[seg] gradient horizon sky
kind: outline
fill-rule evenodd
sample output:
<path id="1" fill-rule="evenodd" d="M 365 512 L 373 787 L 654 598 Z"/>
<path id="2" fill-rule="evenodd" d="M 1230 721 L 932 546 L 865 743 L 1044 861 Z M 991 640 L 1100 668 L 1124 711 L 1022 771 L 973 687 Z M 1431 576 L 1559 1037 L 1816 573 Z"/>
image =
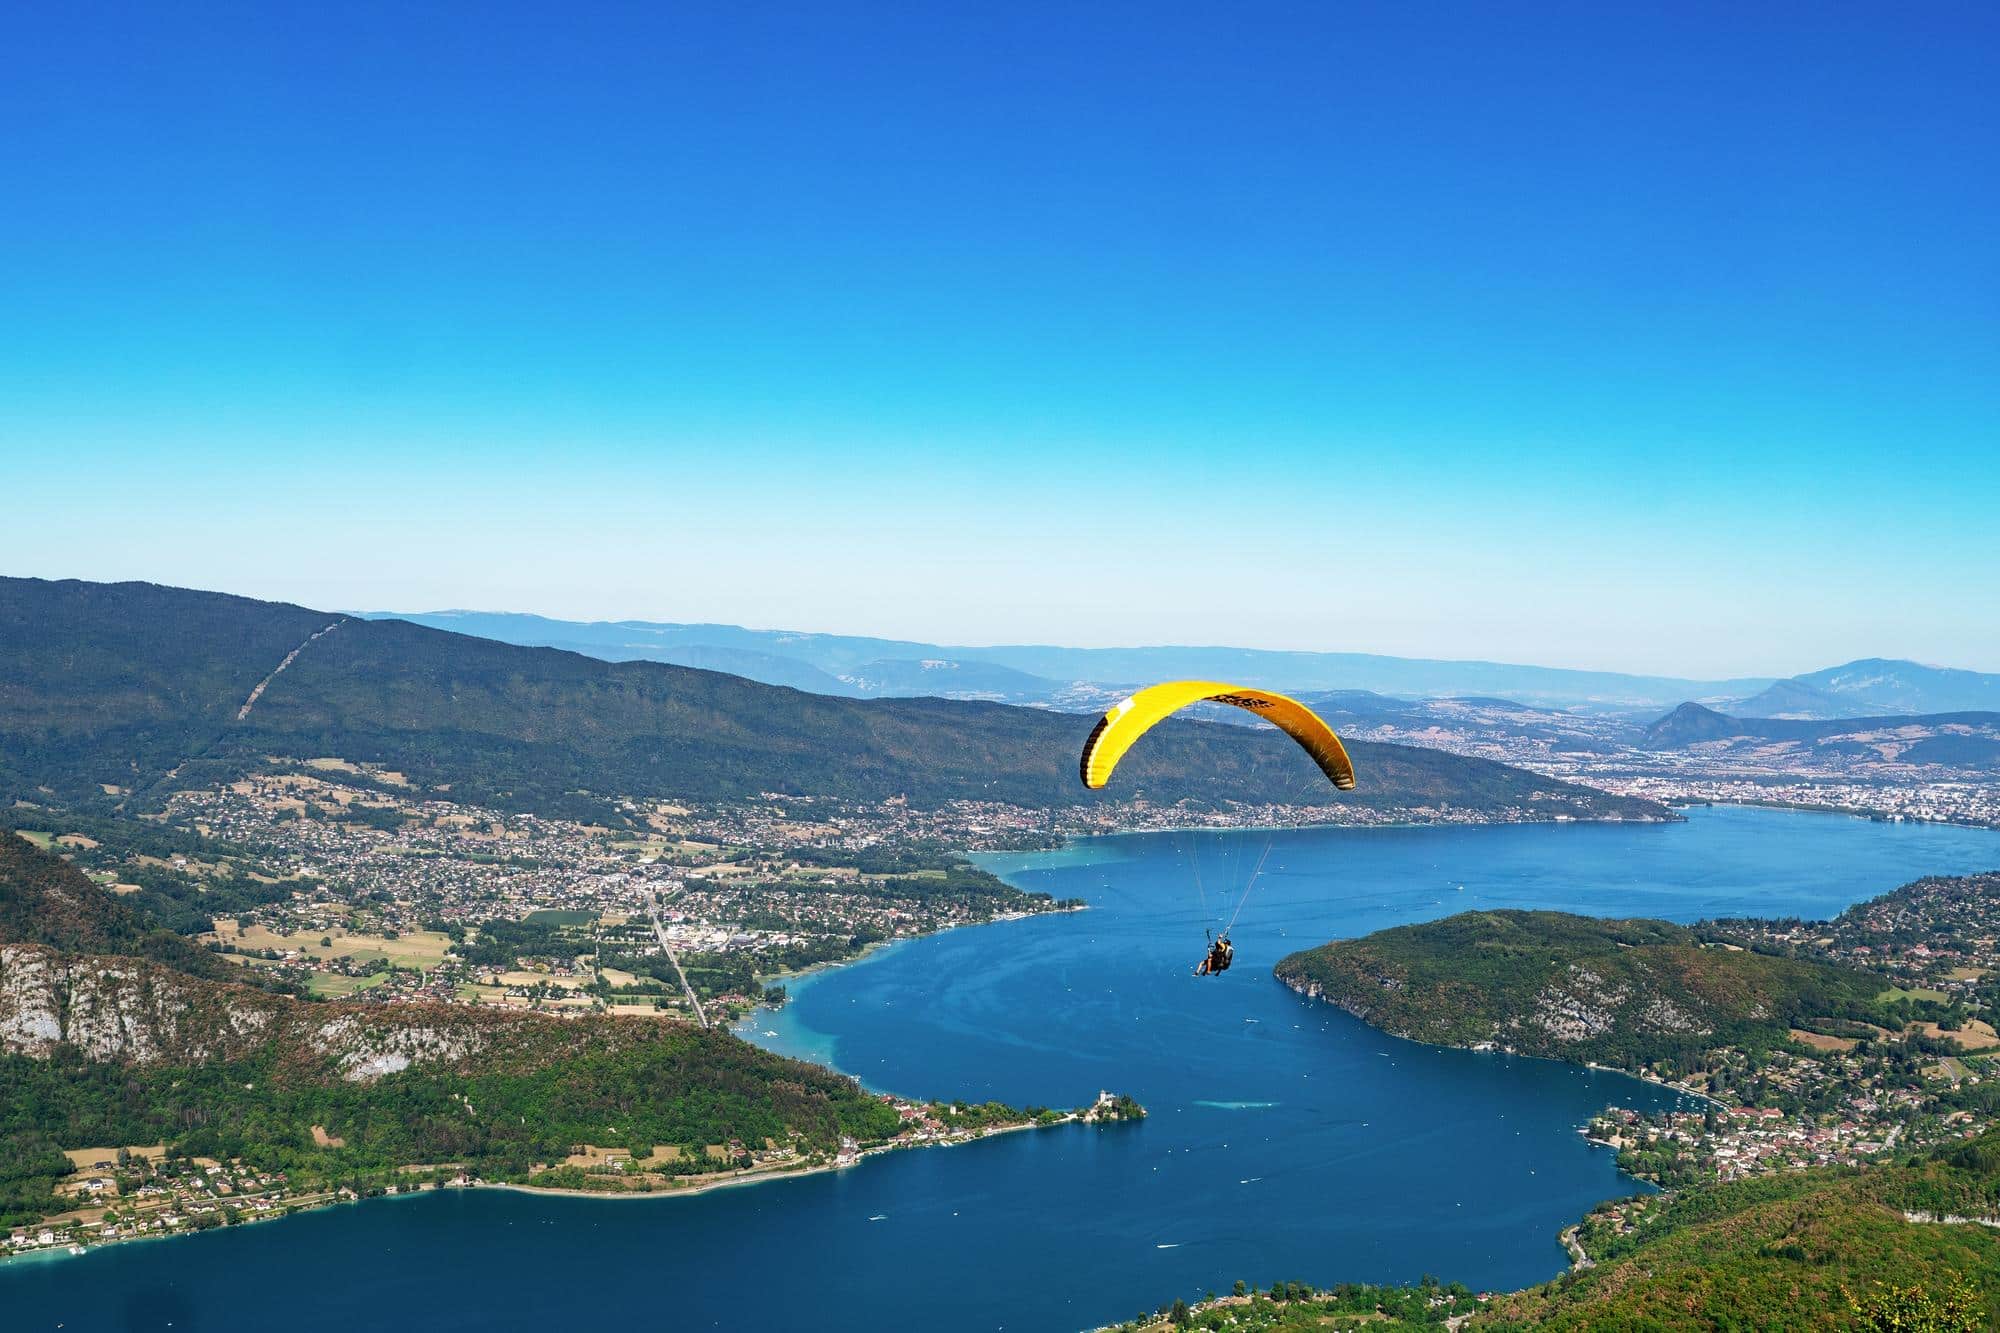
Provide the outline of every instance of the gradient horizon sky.
<path id="1" fill-rule="evenodd" d="M 0 574 L 162 581 L 347 609 L 479 608 L 867 633 L 947 642 L 1214 643 L 1492 659 L 1702 676 L 1795 673 L 1870 654 L 2000 671 L 2000 11 L 1990 5 L 1448 4 L 856 5 L 20 5 L 0 22 L 0 460 L 8 495 Z"/>

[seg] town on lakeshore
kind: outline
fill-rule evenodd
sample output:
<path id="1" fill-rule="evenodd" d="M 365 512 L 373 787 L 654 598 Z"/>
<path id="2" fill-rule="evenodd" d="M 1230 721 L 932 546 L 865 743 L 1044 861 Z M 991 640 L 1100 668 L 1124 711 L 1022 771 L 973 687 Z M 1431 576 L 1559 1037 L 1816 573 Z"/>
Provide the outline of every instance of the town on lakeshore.
<path id="1" fill-rule="evenodd" d="M 848 1168 L 898 1148 L 945 1148 L 1019 1129 L 1136 1136 L 1146 1108 L 1110 1091 L 1073 1110 L 876 1087 L 747 1041 L 803 974 L 938 932 L 1085 911 L 1087 901 L 1019 887 L 982 867 L 975 853 L 1046 852 L 1098 834 L 1299 829 L 1367 830 L 1598 824 L 1647 839 L 1715 800 L 1983 829 L 1993 808 L 1982 721 L 1815 723 L 1804 741 L 1775 725 L 1676 711 L 1644 729 L 1592 715 L 1436 699 L 1336 734 L 1316 719 L 1324 766 L 1302 765 L 1291 735 L 1213 715 L 1161 722 L 1123 785 L 1100 796 L 1072 766 L 1094 720 L 1053 710 L 956 701 L 820 699 L 730 676 L 596 661 L 416 627 L 172 590 L 0 580 L 34 623 L 57 623 L 24 676 L 46 700 L 69 698 L 104 626 L 142 626 L 144 689 L 121 658 L 55 732 L 15 746 L 45 782 L 11 776 L 0 839 L 0 1042 L 10 1159 L 0 1174 L 0 1256 L 57 1258 L 107 1244 L 240 1225 L 355 1200 L 444 1189 L 670 1198 Z M 1333 941 L 1278 960 L 1277 979 L 1401 1037 L 1621 1070 L 1680 1093 L 1680 1105 L 1601 1105 L 1572 1123 L 1650 1193 L 1606 1201 L 1548 1242 L 1567 1264 L 1558 1284 L 1500 1293 L 1439 1281 L 1392 1288 L 1288 1282 L 1168 1301 L 1133 1324 L 1240 1329 L 1507 1326 L 1515 1310 L 1617 1288 L 1596 1278 L 1710 1215 L 1714 1191 L 1892 1187 L 1908 1227 L 1989 1219 L 1987 1146 L 1999 1132 L 2000 876 L 1969 874 L 1892 883 L 1832 919 L 1614 920 L 1552 912 L 1475 910 Z M 200 626 L 206 616 L 263 639 L 248 657 Z M 783 720 L 735 732 L 718 719 L 743 708 L 777 710 Z M 1933 833 L 1883 827 L 1867 834 L 1893 843 Z M 692 767 L 662 770 L 654 747 L 670 747 Z M 375 680 L 396 682 L 396 704 L 371 701 Z"/>

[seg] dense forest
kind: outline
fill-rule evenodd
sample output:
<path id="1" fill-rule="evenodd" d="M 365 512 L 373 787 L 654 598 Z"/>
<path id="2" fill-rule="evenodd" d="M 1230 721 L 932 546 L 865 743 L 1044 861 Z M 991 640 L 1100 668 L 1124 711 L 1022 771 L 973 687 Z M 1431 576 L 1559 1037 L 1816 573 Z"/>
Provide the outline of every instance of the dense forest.
<path id="1" fill-rule="evenodd" d="M 1875 1017 L 1880 978 L 1810 960 L 1776 957 L 1706 941 L 1689 928 L 1652 920 L 1605 920 L 1554 912 L 1493 911 L 1469 913 L 1319 946 L 1281 959 L 1275 971 L 1288 985 L 1321 996 L 1392 1033 L 1439 1044 L 1464 1045 L 1492 1042 L 1530 1054 L 1631 1066 L 1662 1061 L 1684 1062 L 1724 1045 L 1755 1052 L 1780 1044 L 1794 1023 Z"/>

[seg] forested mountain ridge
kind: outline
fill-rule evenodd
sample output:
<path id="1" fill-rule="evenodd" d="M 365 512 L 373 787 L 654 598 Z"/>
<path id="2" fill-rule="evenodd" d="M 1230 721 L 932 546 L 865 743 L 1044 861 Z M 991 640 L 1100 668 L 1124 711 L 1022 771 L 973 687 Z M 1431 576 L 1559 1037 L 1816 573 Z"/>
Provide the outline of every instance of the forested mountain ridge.
<path id="1" fill-rule="evenodd" d="M 1883 985 L 1878 977 L 1804 959 L 1784 958 L 1709 944 L 1685 927 L 1649 920 L 1604 920 L 1557 912 L 1479 911 L 1330 943 L 1282 958 L 1274 972 L 1293 989 L 1331 1002 L 1394 1035 L 1437 1044 L 1467 1046 L 1490 1042 L 1529 1054 L 1631 1066 L 1727 1045 L 1765 1048 L 1782 1040 L 1793 1022 L 1865 1012 Z"/>
<path id="2" fill-rule="evenodd" d="M 1330 787 L 1304 780 L 1289 741 L 1275 733 L 1184 721 L 1164 726 L 1129 757 L 1109 798 L 1080 788 L 1073 762 L 1093 718 L 999 705 L 931 699 L 857 700 L 826 697 L 712 672 L 648 662 L 610 663 L 554 649 L 524 648 L 399 622 L 356 619 L 290 606 L 148 585 L 0 580 L 0 624 L 9 647 L 0 657 L 0 796 L 83 804 L 143 799 L 156 788 L 214 783 L 278 755 L 333 755 L 395 767 L 419 783 L 504 807 L 606 814 L 609 795 L 731 801 L 769 792 L 874 801 L 900 796 L 921 805 L 976 798 L 1042 808 L 1132 797 L 1306 803 L 1335 800 Z M 1592 791 L 1496 763 L 1408 747 L 1359 743 L 1351 748 L 1365 781 L 1341 801 L 1380 811 L 1442 806 L 1612 818 L 1664 818 L 1660 806 Z"/>

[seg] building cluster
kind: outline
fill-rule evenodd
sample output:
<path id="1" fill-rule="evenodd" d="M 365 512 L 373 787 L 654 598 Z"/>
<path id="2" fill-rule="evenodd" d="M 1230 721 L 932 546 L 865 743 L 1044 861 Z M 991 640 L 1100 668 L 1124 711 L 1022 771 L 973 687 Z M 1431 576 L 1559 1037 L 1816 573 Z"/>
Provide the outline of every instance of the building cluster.
<path id="1" fill-rule="evenodd" d="M 344 1191 L 301 1193 L 293 1190 L 283 1172 L 260 1172 L 237 1162 L 202 1157 L 170 1158 L 156 1147 L 84 1149 L 68 1153 L 76 1168 L 60 1187 L 76 1206 L 69 1211 L 0 1234 L 0 1255 L 89 1246 L 113 1241 L 167 1235 L 267 1219 L 352 1194 Z"/>
<path id="2" fill-rule="evenodd" d="M 2000 827 L 2000 782 L 1966 780 L 1923 783 L 1802 778 L 1752 777 L 1734 773 L 1701 774 L 1619 773 L 1607 772 L 1588 775 L 1587 782 L 1606 791 L 1673 804 L 1729 804 L 1762 805 L 1850 814 L 1891 822 L 1956 824 L 1983 827 Z"/>
<path id="3" fill-rule="evenodd" d="M 1612 1107 L 1582 1128 L 1587 1138 L 1618 1150 L 1621 1165 L 1633 1175 L 1671 1184 L 1734 1180 L 1774 1171 L 1860 1164 L 1894 1151 L 1933 1146 L 1948 1139 L 1975 1136 L 1987 1123 L 1968 1110 L 1927 1111 L 1928 1098 L 1920 1089 L 1902 1088 L 1854 1097 L 1850 1104 L 1831 1114 L 1814 1114 L 1764 1106 L 1644 1113 Z"/>
<path id="4" fill-rule="evenodd" d="M 1858 729 L 1830 743 L 1739 737 L 1655 747 L 1628 718 L 1472 699 L 1433 700 L 1382 716 L 1343 721 L 1340 730 L 1352 738 L 1420 746 L 1501 762 L 1617 794 L 1675 804 L 1706 803 L 1762 804 L 1853 813 L 1888 820 L 2000 827 L 2000 776 L 1978 760 L 1959 765 L 1921 756 L 1954 751 L 1934 744 L 1937 739 L 1975 740 L 1992 732 L 1990 724 L 1932 722 Z"/>
<path id="5" fill-rule="evenodd" d="M 1619 1150 L 1627 1170 L 1663 1183 L 1735 1179 L 1774 1170 L 1850 1164 L 1981 1133 L 1997 1119 L 1991 1084 L 2000 1077 L 2000 1036 L 1993 1024 L 2000 983 L 2000 874 L 1925 878 L 1852 908 L 1833 921 L 1749 920 L 1704 923 L 1742 947 L 1806 957 L 1881 976 L 1867 1022 L 1852 1015 L 1800 1018 L 1783 1047 L 1756 1055 L 1733 1048 L 1711 1053 L 1703 1068 L 1675 1084 L 1711 1099 L 1709 1106 L 1650 1115 L 1613 1107 L 1584 1131 Z"/>
<path id="6" fill-rule="evenodd" d="M 924 853 L 908 866 L 942 865 L 936 850 L 953 830 L 949 813 L 909 811 L 901 802 L 857 808 L 776 795 L 735 806 L 702 808 L 628 803 L 636 828 L 619 829 L 429 798 L 372 769 L 320 761 L 173 797 L 170 817 L 242 852 L 243 867 L 264 883 L 289 892 L 216 920 L 209 944 L 248 965 L 269 968 L 319 994 L 382 1001 L 417 999 L 576 1008 L 634 1006 L 655 1012 L 677 1008 L 681 988 L 645 963 L 672 954 L 720 962 L 710 994 L 748 1000 L 754 978 L 849 956 L 869 944 L 1051 907 L 994 880 L 940 889 L 944 871 L 907 868 L 900 852 Z M 473 949 L 494 921 L 547 926 L 517 952 Z M 998 840 L 1020 844 L 1024 826 L 995 809 L 975 819 Z M 189 864 L 178 871 L 196 877 L 224 868 Z"/>

